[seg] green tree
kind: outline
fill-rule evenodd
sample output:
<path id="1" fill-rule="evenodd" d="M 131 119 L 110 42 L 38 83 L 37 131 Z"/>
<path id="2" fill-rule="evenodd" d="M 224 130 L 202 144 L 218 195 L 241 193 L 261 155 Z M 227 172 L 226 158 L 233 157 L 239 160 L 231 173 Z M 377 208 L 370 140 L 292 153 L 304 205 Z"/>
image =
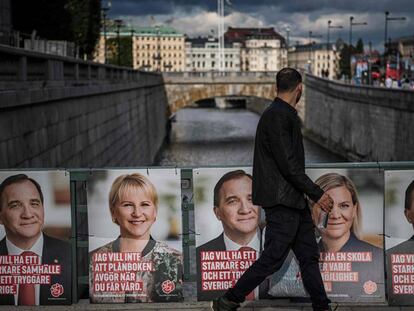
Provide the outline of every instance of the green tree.
<path id="1" fill-rule="evenodd" d="M 81 55 L 86 55 L 90 60 L 100 34 L 101 14 L 100 0 L 12 0 L 11 4 L 13 29 L 28 35 L 35 30 L 37 36 L 43 39 L 54 40 L 64 40 L 74 42 L 79 49 Z"/>
<path id="2" fill-rule="evenodd" d="M 340 52 L 339 69 L 338 78 L 339 78 L 345 75 L 345 76 L 350 77 L 350 59 L 353 48 L 348 45 L 344 43 L 342 48 Z"/>
<path id="3" fill-rule="evenodd" d="M 118 49 L 118 41 L 117 37 L 107 39 L 107 46 L 108 50 L 107 55 L 109 64 L 124 66 L 128 67 L 132 67 L 132 40 L 130 36 L 121 36 L 119 41 L 120 45 L 120 49 Z M 119 60 L 119 65 L 118 62 L 118 51 L 120 51 Z"/>
<path id="4" fill-rule="evenodd" d="M 79 49 L 80 55 L 86 55 L 87 59 L 92 59 L 95 47 L 100 34 L 101 20 L 101 11 L 100 0 L 68 0 L 68 5 L 71 16 L 71 21 L 72 23 L 71 28 L 75 44 Z"/>
<path id="5" fill-rule="evenodd" d="M 359 38 L 356 45 L 355 49 L 355 53 L 362 54 L 364 53 L 364 46 L 363 42 L 361 38 Z"/>

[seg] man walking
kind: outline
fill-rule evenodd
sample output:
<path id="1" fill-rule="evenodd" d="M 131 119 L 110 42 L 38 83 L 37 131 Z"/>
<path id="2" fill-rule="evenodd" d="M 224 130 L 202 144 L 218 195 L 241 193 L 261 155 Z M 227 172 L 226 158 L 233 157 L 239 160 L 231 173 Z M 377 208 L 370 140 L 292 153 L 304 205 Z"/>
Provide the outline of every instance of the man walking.
<path id="1" fill-rule="evenodd" d="M 296 106 L 302 94 L 302 78 L 299 72 L 291 68 L 284 68 L 276 75 L 277 97 L 274 101 L 264 112 L 261 117 L 257 128 L 255 144 L 253 170 L 253 204 L 262 206 L 265 210 L 266 222 L 266 228 L 264 249 L 260 257 L 242 276 L 233 288 L 229 289 L 226 294 L 214 302 L 214 311 L 229 311 L 236 310 L 248 294 L 268 276 L 280 269 L 291 248 L 295 254 L 299 262 L 304 285 L 311 298 L 313 310 L 318 311 L 330 310 L 329 305 L 330 301 L 326 295 L 318 264 L 319 257 L 310 210 L 305 201 L 305 195 L 315 202 L 317 207 L 329 212 L 333 205 L 332 199 L 319 188 L 305 173 L 305 165 L 303 143 L 300 124 L 300 120 L 297 115 Z"/>

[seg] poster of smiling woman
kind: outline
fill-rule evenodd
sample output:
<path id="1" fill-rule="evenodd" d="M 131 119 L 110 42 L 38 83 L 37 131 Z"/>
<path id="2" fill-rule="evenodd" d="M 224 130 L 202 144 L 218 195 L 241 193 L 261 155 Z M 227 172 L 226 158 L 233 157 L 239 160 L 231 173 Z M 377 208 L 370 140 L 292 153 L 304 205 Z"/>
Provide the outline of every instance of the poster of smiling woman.
<path id="1" fill-rule="evenodd" d="M 0 305 L 64 305 L 72 303 L 71 290 L 71 246 L 68 240 L 71 235 L 71 220 L 69 174 L 61 171 L 0 171 Z"/>
<path id="2" fill-rule="evenodd" d="M 183 300 L 182 289 L 182 267 L 180 173 L 177 169 L 162 169 L 140 170 L 121 170 L 99 171 L 93 172 L 88 180 L 87 198 L 88 202 L 88 213 L 90 264 L 89 274 L 90 300 L 93 303 L 161 302 L 174 302 Z"/>
<path id="3" fill-rule="evenodd" d="M 383 253 L 383 174 L 377 170 L 361 169 L 337 170 L 331 169 L 311 169 L 306 171 L 311 179 L 333 198 L 334 204 L 332 211 L 327 215 L 326 228 L 317 230 L 317 241 L 320 252 L 320 268 L 322 277 L 328 297 L 333 301 L 344 302 L 383 302 L 385 297 Z M 290 253 L 282 269 L 271 278 L 271 284 L 269 292 L 272 296 L 299 297 L 307 295 L 303 286 L 297 260 L 294 255 Z M 314 206 L 314 202 L 309 200 L 308 205 L 312 213 L 312 217 L 316 225 L 320 217 L 321 209 Z"/>

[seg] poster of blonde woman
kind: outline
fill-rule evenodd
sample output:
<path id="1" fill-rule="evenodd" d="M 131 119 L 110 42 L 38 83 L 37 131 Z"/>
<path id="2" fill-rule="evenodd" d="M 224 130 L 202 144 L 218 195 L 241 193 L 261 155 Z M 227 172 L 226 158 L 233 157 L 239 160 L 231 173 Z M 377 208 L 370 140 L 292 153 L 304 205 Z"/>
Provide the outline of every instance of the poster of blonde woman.
<path id="1" fill-rule="evenodd" d="M 414 305 L 414 237 L 413 233 L 414 225 L 414 170 L 408 170 L 404 171 L 385 171 L 385 237 L 386 254 L 387 264 L 387 284 L 388 300 L 390 304 L 401 305 Z"/>
<path id="2" fill-rule="evenodd" d="M 317 229 L 317 241 L 320 252 L 320 268 L 326 291 L 331 301 L 350 302 L 381 302 L 385 300 L 384 268 L 383 254 L 383 173 L 377 170 L 359 169 L 311 169 L 306 172 L 322 190 L 326 192 L 332 197 L 334 204 L 332 211 L 328 214 L 325 222 L 326 228 Z M 269 294 L 274 296 L 299 297 L 306 295 L 301 279 L 301 275 L 296 258 L 291 253 L 280 272 L 272 276 Z M 314 202 L 307 200 L 316 227 L 321 218 L 321 209 L 313 208 Z"/>
<path id="3" fill-rule="evenodd" d="M 174 302 L 183 300 L 182 289 L 181 204 L 180 193 L 180 171 L 175 169 L 150 169 L 138 170 L 113 170 L 93 172 L 88 180 L 88 191 L 87 189 L 90 262 L 90 302 L 95 303 L 161 302 Z"/>

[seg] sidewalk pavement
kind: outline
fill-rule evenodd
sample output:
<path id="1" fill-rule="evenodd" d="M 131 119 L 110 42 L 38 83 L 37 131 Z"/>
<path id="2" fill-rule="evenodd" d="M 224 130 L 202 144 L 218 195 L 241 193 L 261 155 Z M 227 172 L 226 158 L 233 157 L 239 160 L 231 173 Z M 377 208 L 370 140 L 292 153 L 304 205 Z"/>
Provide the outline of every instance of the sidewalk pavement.
<path id="1" fill-rule="evenodd" d="M 19 306 L 0 306 L 0 311 L 89 311 L 111 311 L 109 310 L 130 311 L 134 310 L 141 311 L 212 311 L 212 302 L 194 302 L 172 303 L 136 303 L 114 304 L 90 304 L 88 300 L 84 299 L 75 304 L 68 306 L 33 306 L 29 307 Z M 309 303 L 292 303 L 287 300 L 279 299 L 277 300 L 263 300 L 244 303 L 239 310 L 244 311 L 313 311 Z M 414 311 L 414 306 L 407 306 L 403 307 L 397 306 L 389 306 L 385 304 L 370 305 L 358 304 L 339 304 L 337 311 Z"/>

